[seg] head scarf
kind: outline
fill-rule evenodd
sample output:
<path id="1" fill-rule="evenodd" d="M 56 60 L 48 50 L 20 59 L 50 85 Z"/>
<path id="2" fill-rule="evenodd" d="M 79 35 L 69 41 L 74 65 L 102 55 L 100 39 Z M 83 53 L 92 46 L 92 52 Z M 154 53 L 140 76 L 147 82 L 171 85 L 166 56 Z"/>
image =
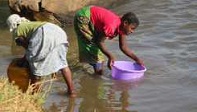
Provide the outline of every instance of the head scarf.
<path id="1" fill-rule="evenodd" d="M 11 32 L 16 29 L 18 25 L 22 22 L 29 22 L 29 20 L 23 17 L 21 17 L 17 14 L 13 14 L 9 16 L 6 22 L 7 22 L 8 26 L 9 26 L 10 32 Z"/>

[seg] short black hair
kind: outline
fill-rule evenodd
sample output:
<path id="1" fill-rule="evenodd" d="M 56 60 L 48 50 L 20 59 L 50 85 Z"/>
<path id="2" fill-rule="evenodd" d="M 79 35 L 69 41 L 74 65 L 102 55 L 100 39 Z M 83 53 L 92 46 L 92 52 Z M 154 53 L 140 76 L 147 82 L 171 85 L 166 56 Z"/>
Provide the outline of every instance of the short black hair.
<path id="1" fill-rule="evenodd" d="M 130 24 L 135 24 L 137 27 L 139 24 L 139 20 L 136 15 L 132 12 L 127 12 L 129 13 L 124 14 L 121 19 L 122 23 L 124 21 L 126 21 Z"/>

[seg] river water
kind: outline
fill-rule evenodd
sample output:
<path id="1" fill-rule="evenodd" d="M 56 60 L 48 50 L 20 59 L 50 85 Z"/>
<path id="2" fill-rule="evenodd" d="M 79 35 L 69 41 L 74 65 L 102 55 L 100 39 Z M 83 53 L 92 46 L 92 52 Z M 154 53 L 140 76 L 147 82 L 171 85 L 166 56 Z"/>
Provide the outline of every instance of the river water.
<path id="1" fill-rule="evenodd" d="M 136 30 L 136 32 L 129 36 L 127 40 L 129 45 L 139 57 L 143 59 L 148 70 L 147 70 L 143 79 L 138 81 L 118 81 L 111 79 L 110 72 L 106 67 L 104 76 L 96 77 L 90 74 L 87 70 L 80 67 L 73 70 L 73 78 L 76 90 L 78 94 L 76 98 L 68 98 L 65 94 L 65 84 L 61 81 L 56 81 L 51 92 L 48 97 L 45 106 L 46 110 L 50 112 L 197 112 L 197 35 L 197 0 L 124 0 L 123 3 L 114 4 L 109 8 L 120 14 L 122 14 L 128 11 L 132 11 L 136 13 L 140 20 L 140 25 Z M 11 40 L 11 36 L 8 31 L 5 24 L 5 19 L 8 15 L 8 8 L 6 7 L 4 2 L 0 2 L 0 35 L 0 74 L 5 75 L 7 67 L 11 60 L 19 54 L 20 48 L 14 47 Z M 118 42 L 116 39 L 112 41 L 107 41 L 108 49 L 110 49 L 116 56 L 118 60 L 130 60 L 118 50 Z M 66 30 L 70 38 L 75 37 L 72 27 L 68 27 Z M 76 44 L 71 44 L 71 50 L 77 48 L 72 46 Z"/>

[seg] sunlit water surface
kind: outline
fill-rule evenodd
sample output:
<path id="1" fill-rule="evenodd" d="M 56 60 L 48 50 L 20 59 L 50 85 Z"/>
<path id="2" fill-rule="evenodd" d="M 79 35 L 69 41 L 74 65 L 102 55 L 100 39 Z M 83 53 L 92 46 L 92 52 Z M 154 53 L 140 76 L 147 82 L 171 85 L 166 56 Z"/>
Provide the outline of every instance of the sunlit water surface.
<path id="1" fill-rule="evenodd" d="M 98 77 L 92 75 L 87 71 L 92 68 L 84 67 L 89 69 L 80 68 L 73 70 L 73 76 L 76 90 L 78 94 L 76 98 L 70 98 L 64 94 L 66 94 L 66 87 L 63 81 L 58 81 L 54 82 L 51 93 L 50 93 L 44 106 L 48 111 L 55 112 L 100 112 L 197 112 L 197 43 L 197 1 L 193 0 L 127 0 L 120 4 L 113 4 L 110 8 L 120 14 L 122 14 L 128 11 L 132 11 L 136 13 L 140 20 L 140 25 L 132 35 L 127 39 L 129 45 L 139 57 L 143 59 L 148 70 L 145 74 L 144 78 L 138 81 L 121 81 L 111 80 L 110 72 L 106 67 L 104 76 Z M 7 6 L 6 8 L 4 2 L 0 2 L 0 12 L 1 16 L 0 21 L 1 26 L 0 33 L 0 74 L 5 75 L 7 67 L 12 59 L 22 52 L 21 48 L 11 47 L 12 45 L 11 36 L 5 24 L 5 18 L 9 15 Z M 130 60 L 118 50 L 118 42 L 115 38 L 115 40 L 107 42 L 108 47 L 114 54 L 118 60 Z M 70 38 L 76 38 L 72 27 L 68 27 L 66 30 Z M 75 44 L 71 44 L 70 49 L 76 49 Z"/>

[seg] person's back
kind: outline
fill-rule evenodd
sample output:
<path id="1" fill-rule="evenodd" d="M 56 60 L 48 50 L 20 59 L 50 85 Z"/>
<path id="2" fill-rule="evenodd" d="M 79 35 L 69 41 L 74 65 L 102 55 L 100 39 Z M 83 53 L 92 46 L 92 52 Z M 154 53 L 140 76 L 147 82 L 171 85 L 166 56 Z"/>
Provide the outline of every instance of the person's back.
<path id="1" fill-rule="evenodd" d="M 30 37 L 33 32 L 38 28 L 43 25 L 47 23 L 45 22 L 36 21 L 34 22 L 31 21 L 27 22 L 21 22 L 20 26 L 19 24 L 15 32 L 15 35 L 14 36 L 18 37 L 22 36 L 23 37 Z"/>
<path id="2" fill-rule="evenodd" d="M 62 72 L 63 79 L 64 78 L 68 88 L 68 92 L 71 96 L 75 96 L 74 90 L 74 86 L 72 82 L 72 74 L 68 65 L 67 59 L 68 45 L 67 36 L 64 30 L 60 27 L 54 24 L 47 22 L 40 22 L 32 21 L 32 22 L 16 14 L 13 14 L 8 17 L 7 22 L 8 25 L 10 29 L 10 32 L 14 33 L 13 36 L 14 40 L 16 44 L 25 48 L 25 53 L 24 57 L 19 60 L 21 64 L 22 63 L 27 61 L 30 73 L 29 72 L 30 84 L 35 84 L 35 89 L 34 87 L 35 93 L 38 89 L 40 84 L 36 84 L 39 81 L 40 77 L 46 76 L 60 71 Z"/>
<path id="3" fill-rule="evenodd" d="M 108 59 L 107 66 L 108 66 L 110 70 L 115 60 L 115 58 L 110 51 L 108 51 L 104 43 L 106 39 L 113 39 L 113 38 L 118 36 L 119 42 L 119 47 L 122 52 L 126 55 L 140 64 L 143 65 L 143 63 L 129 48 L 126 43 L 126 39 L 127 35 L 132 34 L 139 24 L 139 21 L 135 14 L 131 12 L 129 12 L 120 17 L 113 12 L 107 9 L 97 6 L 87 6 L 89 7 L 85 7 L 78 11 L 75 15 L 74 21 L 74 25 L 75 31 L 77 35 L 79 51 L 79 58 L 80 62 L 84 62 L 88 63 L 93 67 L 96 74 L 102 74 L 103 68 L 103 64 L 105 60 L 105 55 Z"/>
<path id="4" fill-rule="evenodd" d="M 120 17 L 113 12 L 104 8 L 96 6 L 91 6 L 90 8 L 91 16 L 90 18 L 92 23 L 93 23 L 95 30 L 99 33 L 103 33 L 107 36 L 105 37 L 109 37 L 111 38 L 117 35 L 118 32 L 115 31 L 117 31 L 120 24 L 121 24 Z"/>

